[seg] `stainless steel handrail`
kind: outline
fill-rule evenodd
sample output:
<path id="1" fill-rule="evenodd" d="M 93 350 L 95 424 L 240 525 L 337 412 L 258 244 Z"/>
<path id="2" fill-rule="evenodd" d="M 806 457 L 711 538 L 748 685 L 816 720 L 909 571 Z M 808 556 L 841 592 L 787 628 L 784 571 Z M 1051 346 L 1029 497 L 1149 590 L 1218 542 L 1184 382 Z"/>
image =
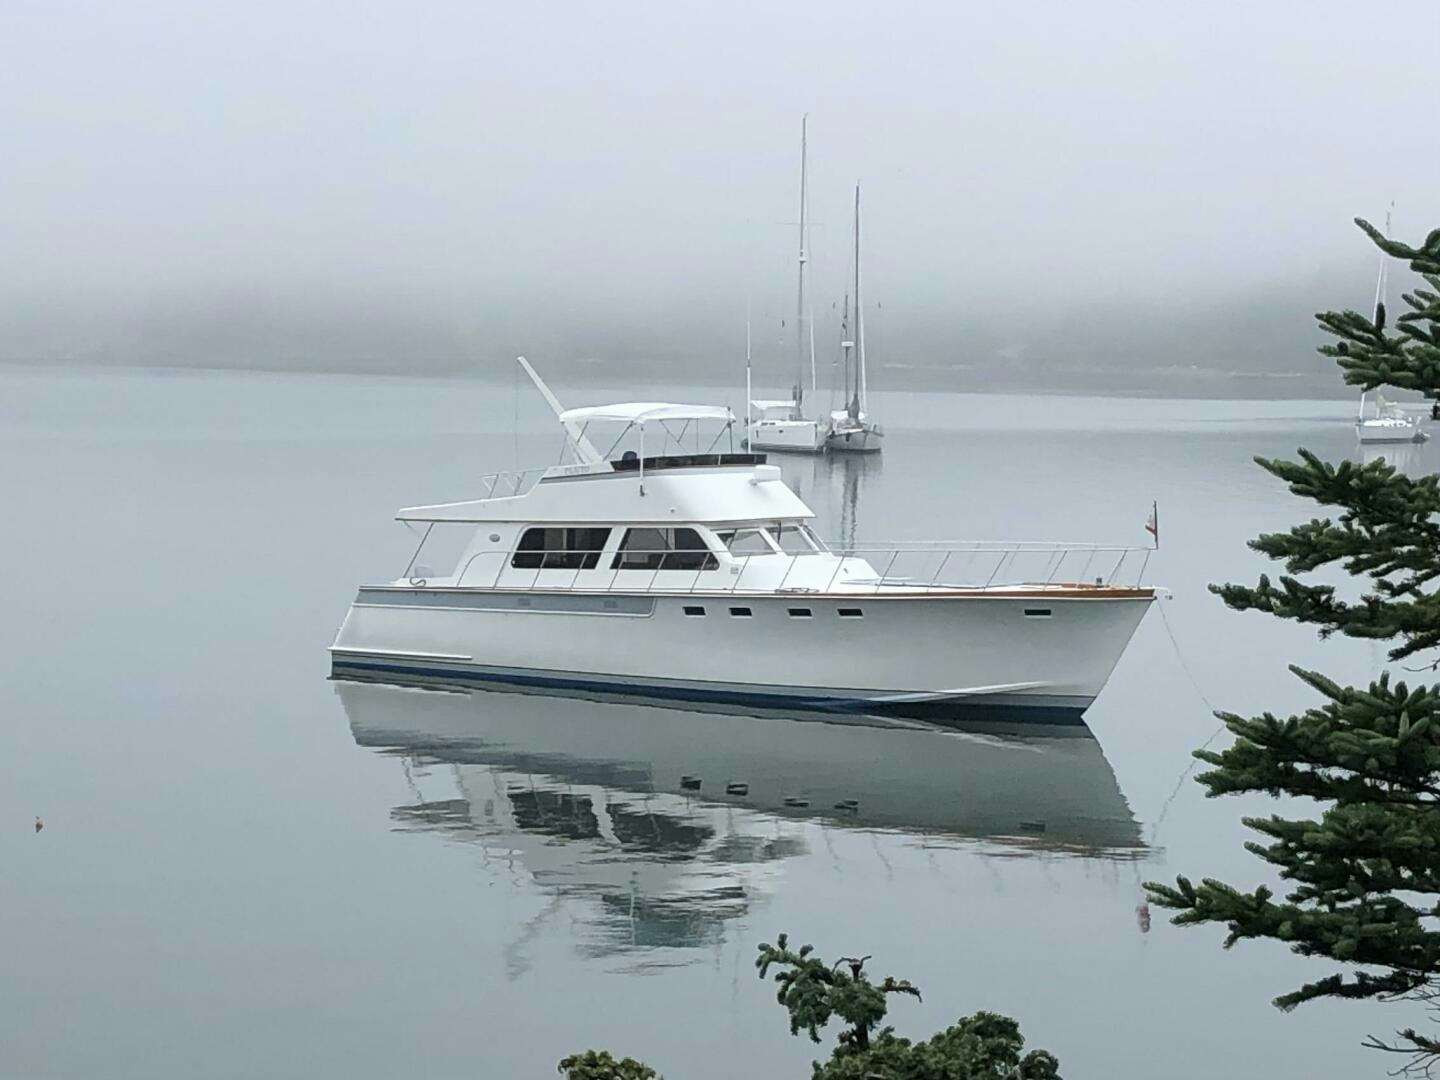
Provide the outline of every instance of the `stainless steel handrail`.
<path id="1" fill-rule="evenodd" d="M 458 573 L 427 582 L 433 586 L 575 592 L 675 592 L 780 593 L 786 590 L 851 595 L 860 590 L 977 591 L 1020 588 L 1039 592 L 1077 588 L 1141 587 L 1153 548 L 1136 546 L 1090 545 L 997 544 L 987 542 L 954 546 L 849 545 L 824 552 L 744 554 L 694 549 L 607 549 L 600 552 L 521 552 L 515 547 L 473 553 Z M 473 564 L 484 556 L 499 560 L 487 584 L 465 585 Z M 545 566 L 547 555 L 581 556 L 580 566 Z M 993 566 L 986 558 L 969 581 L 960 577 L 977 555 L 994 556 Z M 961 571 L 942 576 L 956 554 L 968 554 Z M 514 566 L 517 554 L 540 556 L 540 566 Z M 665 566 L 666 558 L 699 558 L 699 566 Z M 655 566 L 625 566 L 619 556 L 639 557 Z M 551 583 L 541 581 L 546 572 L 566 572 L 568 580 Z M 814 573 L 806 573 L 806 565 L 829 569 L 822 587 Z M 746 585 L 746 579 L 764 567 L 764 585 Z M 1037 568 L 1033 576 L 1022 573 L 1018 565 L 1028 557 Z M 648 580 L 621 583 L 621 574 L 649 574 Z M 1088 575 L 1098 558 L 1106 571 L 1092 579 Z M 1080 562 L 1079 574 L 1064 574 L 1067 562 Z M 902 560 L 922 559 L 912 574 Z M 524 575 L 506 583 L 507 571 L 524 571 Z M 596 555 L 595 566 L 585 568 L 583 556 Z M 581 582 L 585 574 L 599 575 L 594 583 Z M 670 578 L 671 574 L 687 574 L 688 582 Z"/>

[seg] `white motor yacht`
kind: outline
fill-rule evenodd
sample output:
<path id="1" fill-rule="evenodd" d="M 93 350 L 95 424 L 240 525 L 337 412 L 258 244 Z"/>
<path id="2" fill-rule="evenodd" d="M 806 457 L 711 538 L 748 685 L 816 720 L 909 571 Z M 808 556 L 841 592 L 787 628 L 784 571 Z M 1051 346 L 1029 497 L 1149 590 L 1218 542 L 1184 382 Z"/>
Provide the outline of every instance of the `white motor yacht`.
<path id="1" fill-rule="evenodd" d="M 361 587 L 330 649 L 334 674 L 550 689 L 721 704 L 738 708 L 858 713 L 950 723 L 969 720 L 1074 723 L 1101 690 L 1156 593 L 1140 584 L 1150 549 L 1085 545 L 953 543 L 829 547 L 811 530 L 812 512 L 761 454 L 710 452 L 645 456 L 645 437 L 716 420 L 733 436 L 733 417 L 724 407 L 634 403 L 560 411 L 576 460 L 532 473 L 486 477 L 482 498 L 401 509 L 396 518 L 424 534 L 409 565 L 393 580 Z M 617 423 L 640 435 L 641 449 L 611 459 L 596 452 L 585 431 L 593 423 Z M 433 540 L 458 529 L 464 536 L 458 556 L 426 567 Z"/>

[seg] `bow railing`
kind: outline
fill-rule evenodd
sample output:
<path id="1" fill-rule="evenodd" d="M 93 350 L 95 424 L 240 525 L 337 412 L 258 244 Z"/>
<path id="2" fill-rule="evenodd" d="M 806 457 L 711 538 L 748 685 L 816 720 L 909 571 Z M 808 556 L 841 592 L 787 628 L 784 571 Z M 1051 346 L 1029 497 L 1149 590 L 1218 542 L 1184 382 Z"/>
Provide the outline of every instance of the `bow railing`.
<path id="1" fill-rule="evenodd" d="M 820 551 L 737 554 L 722 550 L 674 549 L 607 551 L 521 551 L 515 548 L 476 552 L 452 575 L 408 578 L 412 586 L 579 592 L 710 592 L 762 594 L 833 594 L 849 596 L 890 592 L 923 592 L 1142 588 L 1152 547 L 1028 542 L 946 542 L 837 544 Z"/>

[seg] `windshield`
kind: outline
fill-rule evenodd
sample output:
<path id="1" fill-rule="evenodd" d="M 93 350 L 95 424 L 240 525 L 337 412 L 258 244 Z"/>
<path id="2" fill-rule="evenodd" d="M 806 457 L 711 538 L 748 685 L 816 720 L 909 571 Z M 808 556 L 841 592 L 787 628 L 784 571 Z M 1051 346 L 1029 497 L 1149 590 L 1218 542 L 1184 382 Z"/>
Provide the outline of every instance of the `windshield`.
<path id="1" fill-rule="evenodd" d="M 731 554 L 739 556 L 766 555 L 775 553 L 776 547 L 773 540 L 765 530 L 757 528 L 743 529 L 719 532 L 716 534 Z"/>
<path id="2" fill-rule="evenodd" d="M 805 555 L 815 553 L 818 546 L 813 543 L 808 533 L 802 526 L 778 524 L 770 527 L 766 530 L 780 549 L 789 555 Z"/>

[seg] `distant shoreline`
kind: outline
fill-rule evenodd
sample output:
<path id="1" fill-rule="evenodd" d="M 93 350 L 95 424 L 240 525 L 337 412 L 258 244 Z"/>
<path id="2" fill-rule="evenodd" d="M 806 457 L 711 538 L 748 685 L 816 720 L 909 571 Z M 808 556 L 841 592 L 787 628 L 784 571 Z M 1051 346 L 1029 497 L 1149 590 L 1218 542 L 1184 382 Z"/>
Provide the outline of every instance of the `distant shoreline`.
<path id="1" fill-rule="evenodd" d="M 1214 372 L 1191 368 L 1161 367 L 1133 370 L 990 373 L 971 367 L 960 369 L 918 365 L 899 369 L 881 367 L 872 379 L 872 390 L 980 394 L 1026 394 L 1055 397 L 1103 396 L 1142 399 L 1288 400 L 1343 401 L 1356 396 L 1335 378 L 1307 372 L 1283 373 Z M 488 361 L 468 370 L 452 363 L 423 361 L 423 370 L 408 371 L 395 363 L 319 364 L 198 364 L 115 362 L 9 358 L 0 360 L 0 368 L 107 373 L 150 373 L 184 376 L 236 374 L 482 382 L 508 386 L 514 380 L 503 371 L 504 361 Z M 627 382 L 616 365 L 541 359 L 542 369 L 557 385 L 614 387 Z M 629 382 L 636 386 L 677 384 L 738 391 L 744 375 L 737 370 L 735 379 L 669 373 L 649 365 L 638 365 Z M 1420 399 L 1415 395 L 1393 393 L 1396 400 Z M 756 390 L 772 386 L 770 380 L 756 380 Z"/>

